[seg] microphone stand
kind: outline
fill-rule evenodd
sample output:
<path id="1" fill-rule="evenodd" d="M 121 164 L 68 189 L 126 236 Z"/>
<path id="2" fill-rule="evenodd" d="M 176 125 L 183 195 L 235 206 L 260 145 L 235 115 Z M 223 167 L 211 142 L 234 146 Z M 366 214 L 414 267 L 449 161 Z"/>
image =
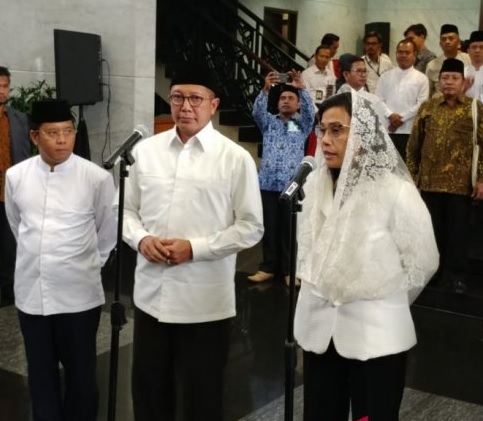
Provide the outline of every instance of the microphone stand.
<path id="1" fill-rule="evenodd" d="M 296 289 L 295 285 L 297 252 L 298 247 L 297 242 L 297 213 L 302 210 L 301 202 L 306 197 L 301 186 L 298 191 L 289 200 L 285 200 L 285 205 L 290 207 L 290 212 L 289 229 L 290 235 L 289 246 L 290 250 L 289 273 L 289 305 L 287 329 L 287 335 L 285 343 L 285 406 L 284 421 L 292 421 L 293 419 L 296 357 L 296 344 L 294 336 L 294 317 L 296 302 Z"/>
<path id="2" fill-rule="evenodd" d="M 122 328 L 127 322 L 124 305 L 120 301 L 120 288 L 122 269 L 122 237 L 123 227 L 124 199 L 125 179 L 129 174 L 127 166 L 132 165 L 135 161 L 129 150 L 125 150 L 120 157 L 119 188 L 118 221 L 117 244 L 116 248 L 117 254 L 117 261 L 114 286 L 114 297 L 111 306 L 111 342 L 110 363 L 109 382 L 108 405 L 108 421 L 115 421 L 116 415 L 116 404 L 117 382 L 119 351 L 119 335 Z"/>

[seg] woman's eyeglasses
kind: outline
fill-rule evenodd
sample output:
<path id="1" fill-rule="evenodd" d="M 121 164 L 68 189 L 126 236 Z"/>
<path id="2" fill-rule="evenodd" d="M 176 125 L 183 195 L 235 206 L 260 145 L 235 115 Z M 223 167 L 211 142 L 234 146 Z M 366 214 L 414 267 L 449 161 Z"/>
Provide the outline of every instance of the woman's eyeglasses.
<path id="1" fill-rule="evenodd" d="M 315 132 L 317 136 L 317 137 L 322 138 L 328 133 L 328 134 L 332 139 L 336 139 L 341 136 L 341 135 L 346 128 L 351 128 L 349 127 L 351 126 L 338 123 L 332 123 L 327 126 L 317 125 L 315 128 Z"/>

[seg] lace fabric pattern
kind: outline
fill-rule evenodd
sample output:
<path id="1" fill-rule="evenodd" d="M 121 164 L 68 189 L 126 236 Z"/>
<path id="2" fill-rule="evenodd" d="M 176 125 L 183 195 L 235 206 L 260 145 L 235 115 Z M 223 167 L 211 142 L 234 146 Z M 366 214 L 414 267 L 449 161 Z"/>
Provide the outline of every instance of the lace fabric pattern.
<path id="1" fill-rule="evenodd" d="M 319 149 L 315 155 L 319 168 L 309 176 L 305 189 L 306 196 L 299 224 L 299 275 L 302 280 L 313 285 L 315 293 L 335 304 L 351 302 L 362 299 L 379 299 L 393 293 L 423 287 L 437 269 L 439 258 L 432 228 L 430 215 L 415 186 L 409 173 L 372 106 L 368 101 L 352 90 L 352 116 L 348 142 L 336 189 L 333 195 L 333 181 Z"/>

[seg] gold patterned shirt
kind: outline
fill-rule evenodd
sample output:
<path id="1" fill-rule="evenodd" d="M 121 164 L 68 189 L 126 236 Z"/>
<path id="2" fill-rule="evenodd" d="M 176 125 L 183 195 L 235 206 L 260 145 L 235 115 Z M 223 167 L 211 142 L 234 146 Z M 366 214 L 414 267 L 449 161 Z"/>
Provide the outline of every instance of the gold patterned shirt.
<path id="1" fill-rule="evenodd" d="M 462 95 L 455 106 L 450 106 L 443 97 L 432 98 L 422 104 L 414 121 L 407 147 L 407 166 L 419 189 L 423 191 L 468 195 L 472 194 L 471 175 L 471 168 L 473 149 L 473 140 L 472 99 Z M 483 104 L 478 100 L 477 105 L 478 115 L 477 142 L 483 150 Z M 483 183 L 483 151 L 479 155 L 478 168 L 478 180 Z"/>

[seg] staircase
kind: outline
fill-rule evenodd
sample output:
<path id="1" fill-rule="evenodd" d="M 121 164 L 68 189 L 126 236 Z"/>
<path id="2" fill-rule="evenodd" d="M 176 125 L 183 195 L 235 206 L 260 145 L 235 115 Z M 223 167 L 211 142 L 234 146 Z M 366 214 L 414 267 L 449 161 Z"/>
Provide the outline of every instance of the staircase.
<path id="1" fill-rule="evenodd" d="M 260 142 L 262 138 L 251 117 L 253 103 L 264 82 L 264 75 L 269 71 L 274 70 L 285 72 L 292 69 L 301 70 L 306 67 L 309 57 L 299 50 L 292 44 L 270 28 L 257 16 L 237 1 L 223 0 L 159 0 L 158 8 L 157 59 L 166 64 L 167 77 L 175 64 L 185 62 L 204 62 L 215 71 L 221 102 L 220 124 L 235 126 L 239 126 L 239 141 Z"/>

